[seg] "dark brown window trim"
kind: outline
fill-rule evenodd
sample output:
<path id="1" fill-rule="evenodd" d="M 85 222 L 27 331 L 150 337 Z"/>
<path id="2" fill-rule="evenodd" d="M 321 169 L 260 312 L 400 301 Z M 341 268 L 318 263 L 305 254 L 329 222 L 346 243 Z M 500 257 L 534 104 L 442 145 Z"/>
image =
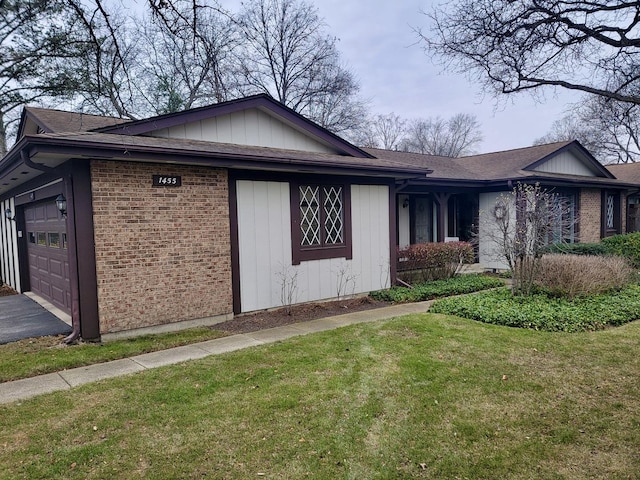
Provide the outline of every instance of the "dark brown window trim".
<path id="1" fill-rule="evenodd" d="M 619 191 L 606 190 L 602 190 L 601 203 L 601 238 L 604 238 L 615 235 L 620 234 L 622 230 L 621 227 L 622 224 L 621 219 L 621 195 Z M 607 213 L 607 201 L 609 197 L 613 197 L 614 208 L 613 215 L 614 215 L 613 222 L 614 223 L 613 228 L 608 228 L 606 215 Z"/>
<path id="2" fill-rule="evenodd" d="M 351 213 L 351 184 L 327 179 L 322 180 L 314 178 L 310 181 L 298 180 L 289 180 L 290 192 L 291 230 L 292 252 L 292 265 L 298 265 L 303 261 L 320 260 L 334 258 L 341 258 L 352 259 L 352 236 Z M 300 185 L 337 186 L 342 187 L 343 213 L 343 243 L 338 245 L 302 246 L 301 218 L 300 205 Z"/>

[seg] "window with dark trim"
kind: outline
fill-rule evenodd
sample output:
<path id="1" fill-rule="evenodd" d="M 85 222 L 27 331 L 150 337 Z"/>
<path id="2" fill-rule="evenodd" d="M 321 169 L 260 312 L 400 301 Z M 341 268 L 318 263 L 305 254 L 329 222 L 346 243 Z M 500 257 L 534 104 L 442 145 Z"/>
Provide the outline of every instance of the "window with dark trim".
<path id="1" fill-rule="evenodd" d="M 619 192 L 611 191 L 603 191 L 602 200 L 602 237 L 607 237 L 621 233 L 621 219 L 620 196 Z"/>
<path id="2" fill-rule="evenodd" d="M 298 264 L 302 261 L 344 257 L 348 259 L 352 259 L 351 232 L 351 221 L 350 188 L 348 184 L 334 183 L 297 183 L 291 182 L 292 258 L 293 264 Z"/>

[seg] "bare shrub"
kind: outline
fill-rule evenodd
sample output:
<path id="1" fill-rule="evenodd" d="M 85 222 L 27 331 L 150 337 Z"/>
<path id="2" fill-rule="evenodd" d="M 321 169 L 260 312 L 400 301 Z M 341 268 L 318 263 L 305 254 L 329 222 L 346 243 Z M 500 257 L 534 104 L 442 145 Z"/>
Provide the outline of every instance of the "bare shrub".
<path id="1" fill-rule="evenodd" d="M 541 258 L 535 281 L 536 285 L 553 295 L 562 296 L 573 298 L 577 296 L 600 293 L 623 287 L 631 281 L 633 270 L 624 258 L 616 256 L 569 255 L 561 254 L 548 254 Z"/>

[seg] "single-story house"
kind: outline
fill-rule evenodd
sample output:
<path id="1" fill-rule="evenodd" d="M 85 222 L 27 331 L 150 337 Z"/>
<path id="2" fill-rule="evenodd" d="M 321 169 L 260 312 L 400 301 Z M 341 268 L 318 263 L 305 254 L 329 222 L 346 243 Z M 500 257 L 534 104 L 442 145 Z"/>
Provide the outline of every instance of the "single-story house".
<path id="1" fill-rule="evenodd" d="M 540 182 L 571 198 L 581 219 L 573 240 L 593 241 L 626 228 L 621 213 L 626 195 L 634 186 L 616 179 L 576 141 L 456 159 L 359 148 L 324 129 L 267 96 L 256 96 L 137 121 L 29 107 L 24 108 L 15 145 L 0 162 L 0 272 L 2 280 L 21 292 L 34 292 L 71 316 L 75 335 L 94 340 L 124 331 L 144 332 L 148 327 L 221 321 L 246 312 L 361 293 L 390 286 L 395 280 L 397 246 L 453 238 L 470 239 L 483 209 L 517 181 Z"/>

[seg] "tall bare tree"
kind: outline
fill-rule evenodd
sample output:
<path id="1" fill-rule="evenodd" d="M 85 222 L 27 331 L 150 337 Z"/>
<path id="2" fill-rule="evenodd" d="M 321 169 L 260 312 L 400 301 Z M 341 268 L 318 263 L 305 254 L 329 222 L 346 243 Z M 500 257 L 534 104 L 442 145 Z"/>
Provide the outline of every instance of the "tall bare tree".
<path id="1" fill-rule="evenodd" d="M 440 117 L 414 120 L 408 123 L 401 149 L 406 151 L 425 154 L 452 157 L 457 157 L 472 154 L 483 138 L 480 129 L 480 125 L 476 117 L 470 114 L 459 113 L 446 120 Z"/>
<path id="2" fill-rule="evenodd" d="M 380 148 L 388 150 L 398 150 L 404 138 L 405 134 L 406 120 L 392 112 L 385 115 L 377 115 L 368 121 L 365 128 L 360 131 L 356 141 L 360 145 L 364 147 L 376 148 Z"/>
<path id="3" fill-rule="evenodd" d="M 526 0 L 455 0 L 426 14 L 433 23 L 429 32 L 418 31 L 426 48 L 441 59 L 446 67 L 471 75 L 485 91 L 492 91 L 499 95 L 538 90 L 542 87 L 556 87 L 579 91 L 634 105 L 640 104 L 640 69 L 636 58 L 640 52 L 640 1 Z"/>
<path id="4" fill-rule="evenodd" d="M 244 93 L 266 93 L 296 111 L 307 116 L 321 125 L 338 132 L 352 127 L 357 118 L 349 110 L 362 111 L 365 107 L 365 103 L 357 99 L 359 87 L 352 74 L 341 65 L 335 38 L 325 34 L 325 24 L 318 15 L 317 9 L 310 4 L 300 0 L 250 0 L 244 6 L 237 19 L 241 32 L 244 47 L 237 61 L 241 68 L 241 79 L 240 90 Z"/>
<path id="5" fill-rule="evenodd" d="M 558 120 L 554 121 L 549 132 L 542 137 L 535 140 L 533 144 L 540 144 L 558 141 L 568 141 L 578 139 L 602 164 L 629 163 L 640 161 L 640 118 L 637 106 L 625 103 L 611 101 L 602 97 L 589 97 L 569 110 L 565 116 Z"/>

